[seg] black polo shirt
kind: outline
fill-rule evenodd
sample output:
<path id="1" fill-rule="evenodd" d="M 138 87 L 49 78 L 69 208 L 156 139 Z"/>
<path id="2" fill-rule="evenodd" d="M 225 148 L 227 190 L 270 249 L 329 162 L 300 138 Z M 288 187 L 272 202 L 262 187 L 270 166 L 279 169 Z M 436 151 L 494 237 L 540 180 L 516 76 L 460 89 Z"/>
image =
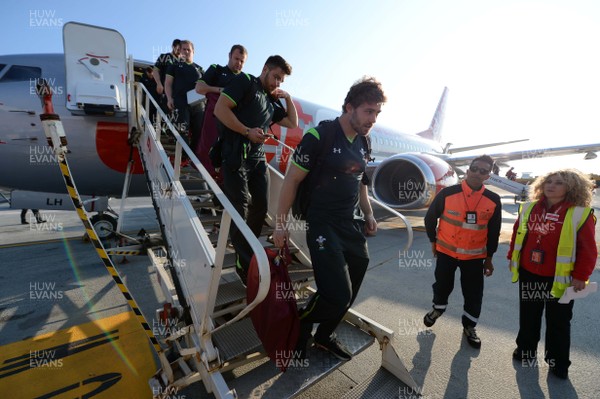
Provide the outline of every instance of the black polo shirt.
<path id="1" fill-rule="evenodd" d="M 161 84 L 164 85 L 167 68 L 174 63 L 179 61 L 172 53 L 162 53 L 157 59 L 154 65 L 159 71 L 160 79 Z"/>
<path id="2" fill-rule="evenodd" d="M 188 63 L 179 61 L 172 64 L 167 68 L 167 75 L 172 76 L 173 78 L 172 91 L 172 96 L 176 107 L 179 107 L 187 105 L 187 92 L 194 89 L 197 81 L 202 77 L 203 70 L 197 63 Z"/>
<path id="3" fill-rule="evenodd" d="M 272 122 L 277 123 L 287 116 L 285 109 L 281 106 L 274 105 L 274 103 L 278 103 L 278 99 L 274 98 L 264 90 L 259 78 L 245 73 L 240 73 L 234 77 L 228 85 L 224 87 L 222 94 L 228 97 L 235 105 L 233 112 L 241 123 L 250 128 L 261 127 L 264 132 L 268 132 L 268 128 Z M 261 159 L 265 156 L 263 144 L 259 143 L 253 143 L 245 138 L 240 145 L 249 146 L 244 158 Z M 223 130 L 230 135 L 239 135 L 239 133 L 232 131 L 223 125 Z"/>
<path id="4" fill-rule="evenodd" d="M 203 82 L 210 86 L 220 87 L 224 87 L 231 82 L 234 77 L 238 75 L 231 71 L 227 66 L 223 66 L 215 64 L 212 64 L 202 76 L 199 81 Z"/>
<path id="5" fill-rule="evenodd" d="M 365 141 L 357 135 L 352 142 L 345 136 L 338 119 L 329 123 L 334 123 L 334 129 L 324 130 L 321 126 L 309 129 L 304 135 L 294 152 L 292 161 L 294 165 L 307 172 L 315 167 L 323 138 L 320 134 L 336 134 L 331 149 L 325 152 L 322 166 L 310 199 L 310 205 L 308 211 L 308 217 L 341 218 L 352 219 L 359 203 L 360 183 L 369 184 L 365 173 L 367 163 L 365 157 L 368 150 Z"/>

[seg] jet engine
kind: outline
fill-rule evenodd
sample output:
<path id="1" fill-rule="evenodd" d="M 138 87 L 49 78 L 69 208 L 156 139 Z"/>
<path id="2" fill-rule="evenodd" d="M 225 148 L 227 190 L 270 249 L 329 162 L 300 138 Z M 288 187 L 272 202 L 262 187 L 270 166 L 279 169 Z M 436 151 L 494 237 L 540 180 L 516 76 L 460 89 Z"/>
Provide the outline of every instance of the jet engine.
<path id="1" fill-rule="evenodd" d="M 412 153 L 403 153 L 388 158 L 380 163 L 375 170 L 371 178 L 372 190 L 375 198 L 393 208 L 400 209 L 419 209 L 429 206 L 437 193 L 443 188 L 457 183 L 458 179 L 454 170 L 446 161 L 431 155 Z"/>

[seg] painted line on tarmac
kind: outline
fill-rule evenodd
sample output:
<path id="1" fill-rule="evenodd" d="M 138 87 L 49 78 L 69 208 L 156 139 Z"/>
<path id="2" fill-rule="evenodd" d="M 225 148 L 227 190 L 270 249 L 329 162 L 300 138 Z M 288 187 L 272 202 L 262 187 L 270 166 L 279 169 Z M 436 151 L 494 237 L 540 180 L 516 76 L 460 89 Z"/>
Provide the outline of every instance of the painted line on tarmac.
<path id="1" fill-rule="evenodd" d="M 138 323 L 136 315 L 130 310 L 119 314 L 5 345 L 0 348 L 0 386 L 6 387 L 2 393 L 3 397 L 19 396 L 33 398 L 94 397 L 102 392 L 101 397 L 125 397 L 129 398 L 150 397 L 151 393 L 148 382 L 156 370 L 153 352 L 144 331 Z M 14 387 L 12 394 L 9 387 Z"/>

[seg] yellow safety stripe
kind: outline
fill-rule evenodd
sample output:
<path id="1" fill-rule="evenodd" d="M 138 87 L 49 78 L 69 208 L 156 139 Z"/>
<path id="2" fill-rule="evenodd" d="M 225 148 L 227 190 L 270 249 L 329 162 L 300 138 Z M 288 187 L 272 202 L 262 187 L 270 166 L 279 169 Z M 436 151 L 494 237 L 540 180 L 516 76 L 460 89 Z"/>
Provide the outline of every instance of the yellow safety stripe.
<path id="1" fill-rule="evenodd" d="M 139 307 L 128 290 L 97 235 L 83 207 L 81 199 L 73 181 L 66 157 L 58 148 L 54 148 L 54 141 L 48 140 L 57 155 L 61 172 L 67 188 L 68 193 L 72 201 L 77 213 L 85 228 L 87 234 L 94 246 L 105 267 L 117 285 L 130 307 L 133 311 L 139 323 L 143 328 L 149 340 L 156 351 L 160 356 L 162 349 L 150 326 L 144 317 Z M 50 124 L 48 120 L 50 116 L 54 124 L 61 124 L 60 117 L 56 115 L 44 114 L 40 115 L 46 135 L 49 139 L 53 133 L 46 130 L 56 128 Z"/>

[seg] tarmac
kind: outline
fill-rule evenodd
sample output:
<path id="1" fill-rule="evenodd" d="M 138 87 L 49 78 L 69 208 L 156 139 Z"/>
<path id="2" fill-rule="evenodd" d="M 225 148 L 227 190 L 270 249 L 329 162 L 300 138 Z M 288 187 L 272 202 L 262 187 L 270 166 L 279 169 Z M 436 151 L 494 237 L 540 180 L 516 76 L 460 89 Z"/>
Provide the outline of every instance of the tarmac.
<path id="1" fill-rule="evenodd" d="M 103 266 L 91 243 L 82 240 L 84 229 L 74 211 L 42 212 L 47 223 L 20 225 L 19 210 L 10 209 L 7 203 L 0 203 L 0 397 L 23 398 L 43 397 L 62 398 L 80 397 L 135 398 L 152 397 L 146 381 L 157 369 L 151 348 L 113 280 Z M 461 323 L 462 301 L 458 277 L 445 314 L 430 329 L 423 326 L 423 316 L 431 307 L 433 276 L 435 264 L 423 226 L 424 211 L 404 212 L 415 228 L 413 246 L 405 253 L 406 233 L 397 220 L 381 220 L 377 237 L 368 238 L 372 262 L 353 308 L 396 332 L 395 347 L 409 372 L 421 388 L 413 391 L 399 383 L 397 398 L 453 399 L 466 398 L 529 398 L 591 399 L 600 397 L 600 327 L 597 294 L 576 301 L 572 323 L 571 364 L 568 380 L 561 380 L 551 375 L 543 359 L 527 364 L 511 360 L 518 328 L 518 286 L 511 283 L 506 253 L 517 210 L 512 194 L 498 190 L 503 200 L 503 226 L 500 246 L 494 258 L 495 274 L 485 280 L 483 308 L 477 330 L 483 344 L 479 350 L 470 347 L 463 336 Z M 338 398 L 377 371 L 381 362 L 379 347 L 373 345 L 300 395 L 304 399 Z M 127 256 L 128 264 L 120 257 L 113 257 L 117 269 L 144 314 L 159 330 L 165 327 L 155 322 L 155 311 L 164 299 L 147 256 Z M 140 228 L 159 231 L 149 198 L 127 199 L 124 215 L 124 231 L 134 236 Z M 179 399 L 212 398 L 198 382 L 170 397 Z M 600 281 L 598 262 L 590 281 Z M 110 205 L 117 210 L 120 201 L 111 199 Z M 236 373 L 226 373 L 225 379 L 233 379 Z M 544 348 L 542 330 L 541 354 Z"/>

